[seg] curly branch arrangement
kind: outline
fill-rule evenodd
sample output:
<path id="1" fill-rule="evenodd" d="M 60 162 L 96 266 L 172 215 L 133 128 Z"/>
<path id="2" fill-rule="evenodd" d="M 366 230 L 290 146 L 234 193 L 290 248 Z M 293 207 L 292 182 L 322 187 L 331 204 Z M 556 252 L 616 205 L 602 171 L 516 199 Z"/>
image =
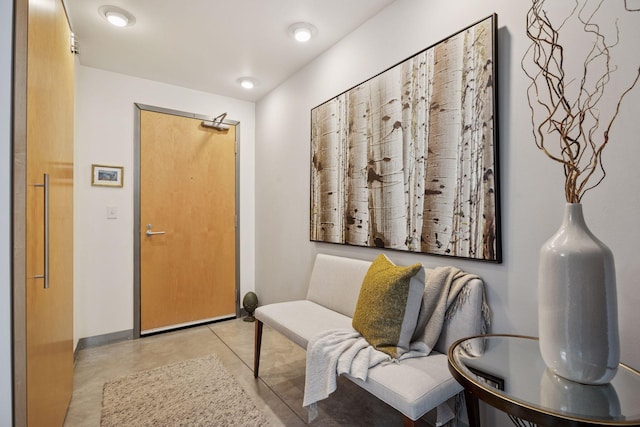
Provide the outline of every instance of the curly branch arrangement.
<path id="1" fill-rule="evenodd" d="M 602 153 L 609 141 L 609 132 L 620 110 L 622 100 L 633 88 L 640 78 L 640 67 L 632 83 L 618 98 L 612 115 L 608 121 L 601 122 L 600 111 L 597 106 L 605 94 L 605 88 L 616 68 L 611 63 L 611 48 L 619 43 L 617 23 L 615 40 L 609 44 L 597 24 L 591 20 L 602 5 L 602 0 L 591 14 L 585 13 L 586 0 L 581 6 L 578 0 L 569 15 L 555 28 L 543 8 L 545 0 L 532 0 L 532 5 L 527 14 L 527 36 L 532 41 L 521 63 L 522 69 L 531 81 L 527 93 L 536 145 L 551 159 L 563 165 L 565 177 L 565 195 L 568 203 L 579 203 L 586 192 L 598 186 L 606 175 L 602 162 Z M 594 41 L 585 58 L 580 78 L 567 81 L 565 73 L 565 50 L 560 42 L 560 30 L 572 17 L 578 19 L 587 35 Z M 551 136 L 560 143 L 554 150 L 549 147 L 548 140 Z M 530 57 L 533 65 L 527 66 L 524 61 Z M 536 117 L 541 114 L 543 118 L 536 124 Z"/>

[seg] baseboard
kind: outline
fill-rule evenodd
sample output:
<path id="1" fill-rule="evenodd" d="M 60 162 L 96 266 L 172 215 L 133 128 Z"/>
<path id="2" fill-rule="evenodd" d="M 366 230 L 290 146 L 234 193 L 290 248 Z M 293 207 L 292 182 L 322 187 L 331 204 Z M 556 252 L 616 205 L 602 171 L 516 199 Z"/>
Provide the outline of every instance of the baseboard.
<path id="1" fill-rule="evenodd" d="M 79 351 L 84 349 L 97 347 L 133 339 L 133 330 L 126 330 L 117 332 L 90 337 L 80 338 L 74 352 L 74 362 L 76 359 Z M 240 309 L 240 317 L 244 317 L 248 315 L 245 309 Z M 227 318 L 222 320 L 228 320 Z"/>
<path id="2" fill-rule="evenodd" d="M 84 349 L 97 347 L 114 343 L 133 339 L 133 330 L 127 330 L 90 337 L 80 338 L 74 352 L 74 360 L 76 359 L 79 351 Z"/>

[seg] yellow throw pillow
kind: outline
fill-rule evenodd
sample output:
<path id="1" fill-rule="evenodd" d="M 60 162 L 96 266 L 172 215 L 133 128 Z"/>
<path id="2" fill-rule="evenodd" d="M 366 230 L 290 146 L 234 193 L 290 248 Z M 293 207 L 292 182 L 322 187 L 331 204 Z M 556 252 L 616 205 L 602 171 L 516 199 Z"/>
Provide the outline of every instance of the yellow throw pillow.
<path id="1" fill-rule="evenodd" d="M 372 263 L 363 281 L 352 321 L 353 328 L 361 334 L 372 346 L 396 359 L 409 350 L 410 342 L 416 326 L 425 284 L 425 272 L 423 266 L 419 263 L 408 266 L 397 266 L 382 253 Z"/>

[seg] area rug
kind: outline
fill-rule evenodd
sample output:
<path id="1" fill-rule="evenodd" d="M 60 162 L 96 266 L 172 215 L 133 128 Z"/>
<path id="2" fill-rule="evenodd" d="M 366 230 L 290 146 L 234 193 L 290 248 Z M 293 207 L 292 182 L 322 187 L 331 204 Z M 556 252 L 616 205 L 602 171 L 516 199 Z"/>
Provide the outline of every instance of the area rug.
<path id="1" fill-rule="evenodd" d="M 189 360 L 134 374 L 105 383 L 103 390 L 101 421 L 101 427 L 155 426 L 269 426 L 268 421 L 248 395 L 224 367 L 216 354 L 203 358 Z"/>

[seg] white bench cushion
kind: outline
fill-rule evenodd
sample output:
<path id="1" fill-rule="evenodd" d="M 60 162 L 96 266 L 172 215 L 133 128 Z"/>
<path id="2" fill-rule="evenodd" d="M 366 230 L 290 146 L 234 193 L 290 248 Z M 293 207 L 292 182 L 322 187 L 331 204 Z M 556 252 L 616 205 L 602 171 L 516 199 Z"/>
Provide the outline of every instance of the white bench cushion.
<path id="1" fill-rule="evenodd" d="M 270 304 L 256 308 L 254 315 L 256 318 L 279 332 L 306 350 L 308 341 L 317 334 L 332 329 L 338 329 L 351 328 L 352 319 L 351 318 L 308 300 L 300 300 Z"/>
<path id="2" fill-rule="evenodd" d="M 345 375 L 349 379 L 394 408 L 413 420 L 416 420 L 429 411 L 463 390 L 463 387 L 450 375 L 447 364 L 447 355 L 433 352 L 427 357 L 406 359 L 398 363 L 392 363 L 375 366 L 369 370 L 367 382 Z"/>

